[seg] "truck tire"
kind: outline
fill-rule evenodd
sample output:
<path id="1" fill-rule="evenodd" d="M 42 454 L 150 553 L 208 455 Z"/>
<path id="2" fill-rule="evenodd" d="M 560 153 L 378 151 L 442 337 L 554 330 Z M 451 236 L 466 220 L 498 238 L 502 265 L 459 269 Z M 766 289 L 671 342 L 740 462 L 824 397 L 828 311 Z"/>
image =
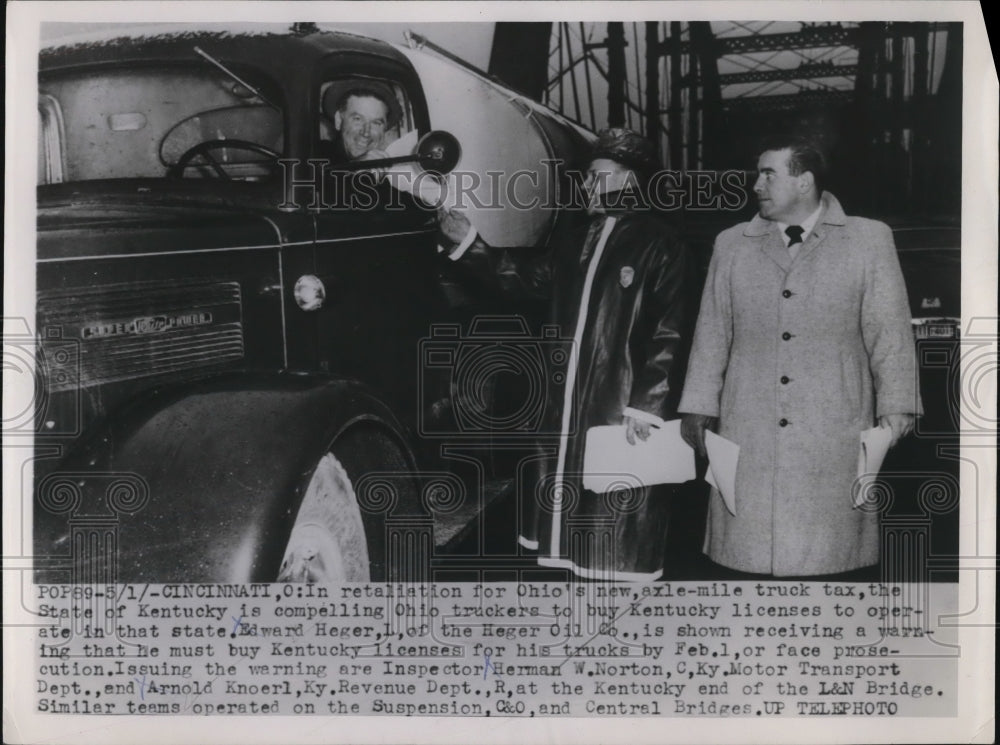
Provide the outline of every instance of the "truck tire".
<path id="1" fill-rule="evenodd" d="M 370 580 L 368 546 L 354 488 L 344 468 L 332 453 L 327 453 L 319 461 L 308 485 L 290 534 L 278 576 L 278 582 L 306 582 L 325 583 L 366 582 Z"/>
<path id="2" fill-rule="evenodd" d="M 405 562 L 406 566 L 396 566 L 387 556 L 387 521 L 388 517 L 417 516 L 425 514 L 420 498 L 418 479 L 404 450 L 378 427 L 362 424 L 353 427 L 339 437 L 327 453 L 320 458 L 311 476 L 291 530 L 278 574 L 278 581 L 330 583 L 359 582 L 414 581 L 422 574 L 419 570 L 412 576 L 414 562 Z"/>

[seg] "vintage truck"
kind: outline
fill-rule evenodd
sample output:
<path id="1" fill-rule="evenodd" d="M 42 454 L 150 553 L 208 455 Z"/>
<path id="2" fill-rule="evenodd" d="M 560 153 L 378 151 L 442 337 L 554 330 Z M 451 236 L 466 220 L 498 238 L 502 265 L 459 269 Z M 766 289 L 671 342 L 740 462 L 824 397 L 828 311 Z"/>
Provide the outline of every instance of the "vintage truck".
<path id="1" fill-rule="evenodd" d="M 325 101 L 332 88 L 377 86 L 393 98 L 399 114 L 387 139 L 422 138 L 434 128 L 451 131 L 460 145 L 462 168 L 476 173 L 499 167 L 542 170 L 541 161 L 575 161 L 592 135 L 574 124 L 473 72 L 419 50 L 299 23 L 284 30 L 161 28 L 66 40 L 42 49 L 39 62 L 39 117 L 36 334 L 40 380 L 36 422 L 34 537 L 38 582 L 217 582 L 429 579 L 430 558 L 479 516 L 485 502 L 483 468 L 463 475 L 438 458 L 450 435 L 464 442 L 493 437 L 490 419 L 478 430 L 455 419 L 447 378 L 450 357 L 437 348 L 464 344 L 437 253 L 435 212 L 408 195 L 362 208 L 322 197 L 308 161 L 327 152 L 333 128 Z M 485 235 L 509 245 L 544 245 L 557 211 L 484 210 L 476 221 Z M 436 166 L 441 149 L 414 158 L 417 166 Z M 553 181 L 534 188 L 545 198 L 561 186 Z"/>

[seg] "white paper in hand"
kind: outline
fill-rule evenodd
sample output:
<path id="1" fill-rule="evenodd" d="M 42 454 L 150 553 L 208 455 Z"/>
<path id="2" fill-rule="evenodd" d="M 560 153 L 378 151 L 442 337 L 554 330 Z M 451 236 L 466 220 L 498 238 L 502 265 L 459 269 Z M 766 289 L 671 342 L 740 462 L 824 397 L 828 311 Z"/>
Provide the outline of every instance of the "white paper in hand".
<path id="1" fill-rule="evenodd" d="M 732 514 L 736 515 L 735 480 L 740 448 L 734 443 L 710 431 L 706 431 L 705 443 L 709 461 L 709 467 L 705 477 L 706 481 L 720 492 L 728 511 Z"/>
<path id="2" fill-rule="evenodd" d="M 394 157 L 413 154 L 416 148 L 418 141 L 418 131 L 412 130 L 388 144 L 384 149 L 388 157 Z"/>
<path id="3" fill-rule="evenodd" d="M 588 430 L 585 450 L 583 486 L 599 494 L 618 488 L 633 488 L 665 483 L 681 483 L 695 478 L 694 450 L 680 437 L 680 420 L 673 420 L 660 427 L 651 427 L 648 439 L 644 441 L 637 439 L 634 445 L 627 443 L 625 424 L 594 427 Z"/>
<path id="4" fill-rule="evenodd" d="M 865 485 L 877 477 L 890 446 L 892 438 L 892 428 L 883 428 L 877 426 L 861 432 L 857 473 L 858 479 L 865 482 L 858 485 L 854 492 L 853 502 L 855 507 L 861 506 L 867 492 Z"/>

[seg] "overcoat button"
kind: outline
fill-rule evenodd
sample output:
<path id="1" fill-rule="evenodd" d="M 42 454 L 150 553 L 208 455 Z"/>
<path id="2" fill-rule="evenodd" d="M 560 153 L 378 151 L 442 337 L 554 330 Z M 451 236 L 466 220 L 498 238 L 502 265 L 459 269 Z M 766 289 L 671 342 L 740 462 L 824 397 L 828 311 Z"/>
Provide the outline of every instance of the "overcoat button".
<path id="1" fill-rule="evenodd" d="M 792 335 L 788 332 L 784 332 L 782 335 L 782 339 L 787 341 L 791 339 Z"/>
<path id="2" fill-rule="evenodd" d="M 779 381 L 783 384 L 787 384 L 790 382 L 790 378 L 787 376 L 782 376 Z"/>
<path id="3" fill-rule="evenodd" d="M 788 298 L 790 298 L 793 294 L 791 291 L 786 289 L 782 292 L 782 296 L 787 299 Z"/>
<path id="4" fill-rule="evenodd" d="M 789 421 L 785 418 L 783 418 L 779 420 L 779 426 L 784 427 L 786 427 L 789 423 Z"/>

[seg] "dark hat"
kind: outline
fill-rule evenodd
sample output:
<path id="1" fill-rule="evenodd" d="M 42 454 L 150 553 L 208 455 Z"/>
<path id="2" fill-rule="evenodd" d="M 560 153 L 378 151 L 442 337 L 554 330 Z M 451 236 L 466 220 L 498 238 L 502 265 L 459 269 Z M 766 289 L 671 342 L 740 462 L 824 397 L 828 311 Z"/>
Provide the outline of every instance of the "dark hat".
<path id="1" fill-rule="evenodd" d="M 394 127 L 402 118 L 402 110 L 398 99 L 390 85 L 381 81 L 367 78 L 349 78 L 335 81 L 329 86 L 323 96 L 322 108 L 325 115 L 332 120 L 336 112 L 346 100 L 348 96 L 367 96 L 374 97 L 384 102 L 388 108 L 387 127 Z"/>
<path id="2" fill-rule="evenodd" d="M 601 158 L 609 159 L 641 174 L 650 175 L 660 167 L 660 163 L 653 145 L 646 139 L 631 130 L 624 128 L 609 128 L 598 133 L 597 140 L 593 143 L 590 154 L 590 160 Z"/>

